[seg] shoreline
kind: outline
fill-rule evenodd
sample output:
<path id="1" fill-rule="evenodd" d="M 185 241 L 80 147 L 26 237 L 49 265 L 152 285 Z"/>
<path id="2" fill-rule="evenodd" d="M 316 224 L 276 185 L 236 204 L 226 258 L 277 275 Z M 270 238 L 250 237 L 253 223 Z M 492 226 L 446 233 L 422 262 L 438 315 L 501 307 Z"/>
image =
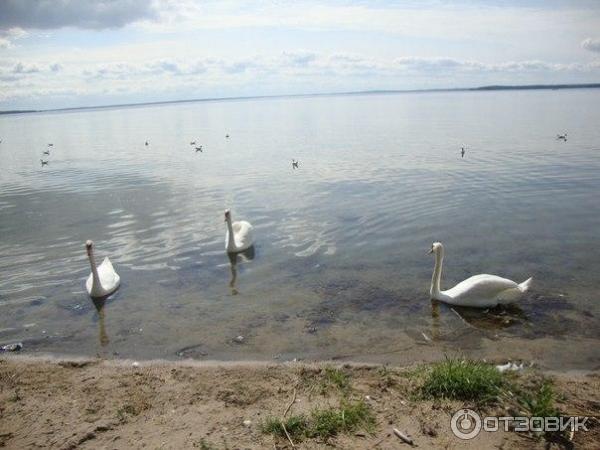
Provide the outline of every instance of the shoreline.
<path id="1" fill-rule="evenodd" d="M 66 449 L 83 448 L 249 448 L 292 448 L 290 442 L 281 436 L 265 431 L 265 426 L 272 418 L 309 417 L 315 412 L 340 407 L 348 402 L 362 405 L 372 413 L 373 427 L 338 433 L 327 438 L 294 436 L 294 448 L 309 449 L 342 448 L 408 448 L 392 430 L 396 428 L 409 436 L 421 449 L 450 448 L 545 448 L 546 440 L 515 432 L 482 433 L 473 440 L 463 441 L 454 436 L 450 429 L 450 419 L 454 411 L 468 406 L 496 416 L 514 413 L 510 404 L 479 405 L 477 401 L 419 398 L 415 394 L 429 365 L 415 364 L 404 367 L 355 362 L 315 361 L 286 362 L 266 361 L 128 360 L 48 355 L 1 355 L 0 364 L 0 448 L 19 448 L 34 446 Z M 573 415 L 591 415 L 600 409 L 600 371 L 555 372 L 528 369 L 510 375 L 525 386 L 541 377 L 552 379 L 559 411 Z M 574 434 L 573 441 L 577 448 L 597 448 L 600 443 L 600 423 L 595 419 L 593 430 Z"/>
<path id="2" fill-rule="evenodd" d="M 231 101 L 264 100 L 290 98 L 348 96 L 374 95 L 389 94 L 441 93 L 464 92 L 514 91 L 535 90 L 562 90 L 585 89 L 600 89 L 600 83 L 560 83 L 558 84 L 495 85 L 489 85 L 470 87 L 407 89 L 399 89 L 383 90 L 379 89 L 362 91 L 350 91 L 302 93 L 221 97 L 213 97 L 190 99 L 178 99 L 133 103 L 121 103 L 106 105 L 78 106 L 55 108 L 12 110 L 0 110 L 0 115 L 26 114 L 54 112 L 65 112 L 91 110 L 115 108 L 122 108 L 194 103 Z"/>
<path id="3" fill-rule="evenodd" d="M 135 363 L 140 367 L 163 367 L 167 366 L 197 368 L 216 368 L 220 367 L 234 369 L 277 366 L 292 367 L 292 366 L 321 367 L 326 365 L 337 366 L 349 366 L 353 368 L 366 368 L 393 367 L 397 369 L 407 370 L 416 367 L 427 365 L 431 362 L 413 362 L 403 365 L 354 360 L 303 359 L 293 360 L 277 360 L 273 359 L 267 360 L 227 360 L 209 359 L 203 360 L 191 358 L 172 359 L 158 358 L 144 359 L 122 358 L 118 357 L 108 358 L 82 355 L 58 354 L 51 353 L 25 354 L 17 352 L 11 353 L 0 353 L 0 360 L 17 361 L 28 364 L 45 363 L 59 364 L 64 363 L 99 364 L 117 367 L 129 367 Z M 577 377 L 600 374 L 600 368 L 580 369 L 567 368 L 563 370 L 557 369 L 541 368 L 532 364 L 528 366 L 541 373 L 552 375 Z M 484 359 L 481 361 L 497 364 L 504 361 L 488 361 Z"/>

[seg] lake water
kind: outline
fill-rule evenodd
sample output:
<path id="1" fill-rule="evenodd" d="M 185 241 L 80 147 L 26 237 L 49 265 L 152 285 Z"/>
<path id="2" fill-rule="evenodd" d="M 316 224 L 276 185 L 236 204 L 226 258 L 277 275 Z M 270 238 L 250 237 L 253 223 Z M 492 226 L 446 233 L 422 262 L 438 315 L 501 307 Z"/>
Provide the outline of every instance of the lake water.
<path id="1" fill-rule="evenodd" d="M 600 368 L 600 254 L 600 90 L 465 92 L 335 96 L 217 101 L 0 116 L 0 344 L 23 341 L 23 352 L 134 358 L 183 358 L 241 360 L 339 359 L 404 364 L 452 355 L 497 359 L 523 359 L 547 368 Z M 520 282 L 533 275 L 533 287 L 516 308 L 488 311 L 451 309 L 428 299 L 433 259 L 427 252 L 436 239 L 446 247 L 443 289 L 476 273 L 494 273 Z M 104 303 L 95 305 L 85 294 L 84 282 L 90 271 L 84 247 L 85 239 L 95 240 L 97 261 L 109 255 L 122 280 L 121 289 Z M 255 227 L 256 246 L 253 260 L 236 262 L 233 287 L 231 262 L 224 250 L 223 209 L 231 207 L 233 218 L 249 220 Z M 48 143 L 53 143 L 46 167 L 39 163 Z M 557 140 L 555 134 L 567 131 L 568 142 Z M 203 145 L 203 152 L 195 153 L 190 141 Z M 291 158 L 299 159 L 301 168 L 292 171 Z"/>

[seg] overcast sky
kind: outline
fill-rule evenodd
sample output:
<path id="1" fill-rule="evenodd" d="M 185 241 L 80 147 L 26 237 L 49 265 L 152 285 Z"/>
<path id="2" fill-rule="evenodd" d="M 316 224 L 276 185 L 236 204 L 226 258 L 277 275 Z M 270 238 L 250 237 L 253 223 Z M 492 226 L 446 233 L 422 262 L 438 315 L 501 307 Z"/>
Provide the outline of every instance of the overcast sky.
<path id="1" fill-rule="evenodd" d="M 0 0 L 0 109 L 49 108 L 212 97 L 352 91 L 362 90 L 466 87 L 493 84 L 566 83 L 600 82 L 600 1 L 525 0 L 521 1 L 359 1 L 272 0 L 268 1 L 134 0 Z"/>

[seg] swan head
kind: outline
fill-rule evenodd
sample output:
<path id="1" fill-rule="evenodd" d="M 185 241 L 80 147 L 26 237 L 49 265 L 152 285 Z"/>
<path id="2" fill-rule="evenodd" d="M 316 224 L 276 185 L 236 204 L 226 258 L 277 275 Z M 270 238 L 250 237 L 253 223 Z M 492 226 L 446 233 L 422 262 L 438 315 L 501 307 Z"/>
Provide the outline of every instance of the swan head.
<path id="1" fill-rule="evenodd" d="M 225 209 L 224 216 L 224 220 L 226 221 L 230 220 L 231 214 L 230 215 L 230 211 L 228 208 L 226 211 Z"/>
<path id="2" fill-rule="evenodd" d="M 442 252 L 443 252 L 443 245 L 439 242 L 434 242 L 431 247 L 431 248 L 428 253 L 431 254 L 431 253 L 435 253 L 436 255 Z"/>
<path id="3" fill-rule="evenodd" d="M 85 244 L 87 253 L 90 254 L 92 250 L 93 246 L 93 241 L 89 240 L 87 240 Z"/>

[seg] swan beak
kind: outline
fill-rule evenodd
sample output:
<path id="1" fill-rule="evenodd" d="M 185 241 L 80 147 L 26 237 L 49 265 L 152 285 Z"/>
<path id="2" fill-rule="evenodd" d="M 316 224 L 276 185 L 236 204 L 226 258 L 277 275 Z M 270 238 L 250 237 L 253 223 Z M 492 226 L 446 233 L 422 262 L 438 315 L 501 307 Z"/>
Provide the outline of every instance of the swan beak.
<path id="1" fill-rule="evenodd" d="M 428 254 L 432 254 L 433 252 L 433 248 L 432 248 L 426 253 Z"/>

